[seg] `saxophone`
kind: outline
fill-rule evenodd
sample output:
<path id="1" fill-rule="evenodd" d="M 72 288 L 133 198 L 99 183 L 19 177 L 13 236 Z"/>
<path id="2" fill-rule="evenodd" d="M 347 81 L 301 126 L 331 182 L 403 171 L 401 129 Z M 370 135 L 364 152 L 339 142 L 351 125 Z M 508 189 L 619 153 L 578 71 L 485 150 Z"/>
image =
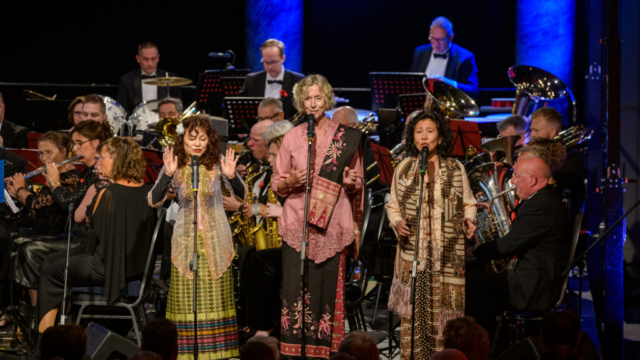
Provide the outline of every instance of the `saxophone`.
<path id="1" fill-rule="evenodd" d="M 240 225 L 244 234 L 245 245 L 255 245 L 257 250 L 267 249 L 267 244 L 266 233 L 262 224 L 256 225 L 256 221 L 255 214 L 251 217 L 242 214 L 242 220 Z M 251 165 L 247 170 L 247 177 L 245 182 L 249 193 L 246 202 L 251 207 L 254 203 L 253 194 L 252 194 L 255 182 L 263 173 L 270 169 L 270 167 L 266 167 L 260 171 L 260 165 L 266 164 L 266 160 L 261 160 Z"/>
<path id="2" fill-rule="evenodd" d="M 242 218 L 238 212 L 233 212 L 227 211 L 226 213 L 231 230 L 232 233 L 233 243 L 242 246 L 246 245 L 244 234 L 242 227 Z M 231 196 L 230 191 L 225 187 L 227 186 L 222 186 L 222 194 L 227 197 Z M 239 198 L 238 196 L 234 195 L 238 201 L 243 202 L 243 199 Z"/>
<path id="3" fill-rule="evenodd" d="M 266 217 L 265 219 L 266 235 L 267 248 L 277 248 L 281 247 L 282 239 L 278 232 L 278 219 Z M 272 191 L 271 186 L 269 186 L 268 193 L 268 203 L 273 204 L 277 204 L 278 200 L 274 192 Z M 273 174 L 271 180 L 269 184 L 271 184 L 273 180 Z"/>

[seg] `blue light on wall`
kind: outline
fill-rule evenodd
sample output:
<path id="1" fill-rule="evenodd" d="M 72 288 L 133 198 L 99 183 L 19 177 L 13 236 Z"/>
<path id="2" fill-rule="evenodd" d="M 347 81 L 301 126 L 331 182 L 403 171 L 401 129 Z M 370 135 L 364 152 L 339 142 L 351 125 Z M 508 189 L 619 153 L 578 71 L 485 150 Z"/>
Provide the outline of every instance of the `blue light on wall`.
<path id="1" fill-rule="evenodd" d="M 550 72 L 561 78 L 572 89 L 573 84 L 574 42 L 576 5 L 574 0 L 518 0 L 517 6 L 516 31 L 516 64 L 523 65 L 529 65 L 541 68 Z"/>
<path id="2" fill-rule="evenodd" d="M 246 0 L 246 50 L 248 55 L 247 66 L 254 71 L 264 70 L 261 61 L 260 47 L 264 41 L 273 38 L 280 40 L 285 44 L 285 51 L 286 59 L 284 64 L 285 68 L 298 72 L 302 71 L 303 13 L 303 0 Z"/>

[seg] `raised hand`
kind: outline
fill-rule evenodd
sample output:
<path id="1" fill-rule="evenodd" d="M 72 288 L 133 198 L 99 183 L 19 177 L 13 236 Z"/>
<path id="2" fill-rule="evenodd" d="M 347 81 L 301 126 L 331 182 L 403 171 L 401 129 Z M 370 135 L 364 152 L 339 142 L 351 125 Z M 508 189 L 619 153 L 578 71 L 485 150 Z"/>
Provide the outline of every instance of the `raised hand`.
<path id="1" fill-rule="evenodd" d="M 163 153 L 163 158 L 165 170 L 165 174 L 170 177 L 172 177 L 177 169 L 178 167 L 178 160 L 177 156 L 174 156 L 172 147 L 168 147 L 167 149 L 166 147 L 164 154 Z"/>
<path id="2" fill-rule="evenodd" d="M 235 150 L 229 147 L 226 152 L 225 158 L 221 162 L 221 169 L 224 175 L 229 179 L 233 179 L 236 174 L 236 168 L 239 157 L 235 157 Z"/>

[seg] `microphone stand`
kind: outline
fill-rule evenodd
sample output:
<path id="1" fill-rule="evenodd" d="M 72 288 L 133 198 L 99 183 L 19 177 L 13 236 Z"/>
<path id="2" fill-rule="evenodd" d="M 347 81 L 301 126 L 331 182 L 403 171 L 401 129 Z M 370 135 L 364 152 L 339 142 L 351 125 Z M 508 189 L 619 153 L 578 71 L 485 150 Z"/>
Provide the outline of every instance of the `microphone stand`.
<path id="1" fill-rule="evenodd" d="M 310 162 L 312 146 L 314 139 L 314 126 L 315 116 L 312 114 L 308 116 L 308 142 L 307 165 L 306 173 L 305 196 L 305 201 L 303 225 L 303 240 L 301 244 L 301 250 L 300 254 L 301 264 L 300 270 L 302 299 L 301 304 L 302 308 L 301 311 L 302 321 L 301 334 L 302 338 L 301 345 L 301 357 L 306 358 L 306 337 L 304 324 L 305 308 L 305 298 L 306 294 L 305 287 L 306 253 L 307 239 L 307 227 L 308 205 L 309 192 L 310 188 L 309 184 L 310 170 Z"/>
<path id="2" fill-rule="evenodd" d="M 67 289 L 68 273 L 68 269 L 70 261 L 70 246 L 71 236 L 72 216 L 74 208 L 74 203 L 72 202 L 69 206 L 69 213 L 67 223 L 69 226 L 68 240 L 67 245 L 66 262 L 64 276 L 63 301 L 62 299 L 62 313 L 61 313 L 59 325 L 65 325 L 67 316 L 66 315 L 66 309 Z"/>
<path id="3" fill-rule="evenodd" d="M 192 188 L 194 208 L 194 216 L 193 220 L 194 230 L 194 238 L 192 258 L 190 262 L 190 266 L 193 273 L 193 285 L 192 304 L 194 319 L 193 321 L 194 331 L 193 356 L 194 360 L 198 360 L 198 341 L 197 334 L 198 336 L 197 319 L 197 288 L 198 260 L 199 256 L 197 252 L 198 212 L 198 175 L 199 157 L 194 155 L 191 164 L 193 169 L 192 176 Z"/>

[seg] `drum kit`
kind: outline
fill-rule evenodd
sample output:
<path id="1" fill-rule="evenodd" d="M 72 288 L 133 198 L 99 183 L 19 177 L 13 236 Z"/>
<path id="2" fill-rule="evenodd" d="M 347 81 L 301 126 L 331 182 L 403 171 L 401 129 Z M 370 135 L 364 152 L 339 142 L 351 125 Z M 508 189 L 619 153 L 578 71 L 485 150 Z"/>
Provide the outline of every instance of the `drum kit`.
<path id="1" fill-rule="evenodd" d="M 101 95 L 106 107 L 108 122 L 113 128 L 115 133 L 123 136 L 128 128 L 128 134 L 133 134 L 134 129 L 142 131 L 154 130 L 160 120 L 158 114 L 158 105 L 162 99 L 145 101 L 136 106 L 129 118 L 124 108 L 116 101 L 110 97 Z M 192 80 L 185 78 L 164 76 L 166 77 L 160 77 L 142 80 L 143 84 L 167 87 L 167 94 L 170 87 L 181 86 L 191 84 Z"/>

